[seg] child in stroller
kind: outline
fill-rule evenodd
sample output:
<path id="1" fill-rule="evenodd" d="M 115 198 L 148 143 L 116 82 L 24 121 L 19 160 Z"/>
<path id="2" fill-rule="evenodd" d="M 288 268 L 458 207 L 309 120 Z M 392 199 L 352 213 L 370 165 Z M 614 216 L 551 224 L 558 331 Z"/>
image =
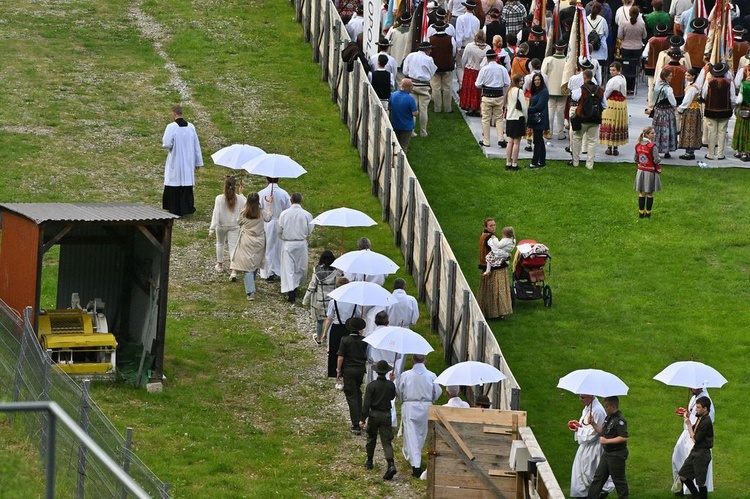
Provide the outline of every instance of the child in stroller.
<path id="1" fill-rule="evenodd" d="M 510 259 L 511 253 L 515 247 L 515 239 L 513 227 L 506 227 L 501 230 L 502 239 L 497 239 L 496 237 L 492 237 L 487 240 L 490 250 L 486 256 L 487 270 L 482 274 L 485 276 L 489 275 L 492 267 L 500 267 Z"/>
<path id="2" fill-rule="evenodd" d="M 544 245 L 533 240 L 523 240 L 518 245 L 513 264 L 513 283 L 511 287 L 512 300 L 533 300 L 542 299 L 546 307 L 551 307 L 552 301 L 552 292 L 550 286 L 546 284 L 545 267 L 551 259 L 548 248 Z"/>

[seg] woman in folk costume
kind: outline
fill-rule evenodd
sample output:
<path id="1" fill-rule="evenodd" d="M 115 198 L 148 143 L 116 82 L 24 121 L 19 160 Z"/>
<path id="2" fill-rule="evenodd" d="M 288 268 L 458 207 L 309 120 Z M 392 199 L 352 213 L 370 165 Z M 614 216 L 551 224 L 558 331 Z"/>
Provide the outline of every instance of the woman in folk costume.
<path id="1" fill-rule="evenodd" d="M 700 71 L 692 67 L 685 75 L 688 84 L 685 89 L 685 94 L 682 103 L 678 106 L 677 111 L 681 116 L 681 127 L 679 139 L 679 147 L 685 149 L 687 153 L 680 155 L 680 159 L 689 160 L 695 159 L 694 151 L 702 148 L 703 118 L 699 103 L 700 89 L 695 85 L 695 81 Z"/>
<path id="2" fill-rule="evenodd" d="M 579 447 L 575 456 L 571 473 L 571 481 L 570 498 L 583 498 L 587 496 L 603 451 L 600 441 L 600 436 L 594 428 L 592 422 L 602 426 L 607 415 L 605 409 L 595 396 L 582 394 L 578 397 L 584 405 L 580 419 L 570 421 L 568 425 L 569 429 L 574 432 L 574 438 Z M 615 487 L 610 477 L 604 487 L 603 492 L 611 492 Z"/>
<path id="3" fill-rule="evenodd" d="M 634 185 L 634 188 L 638 193 L 639 218 L 650 218 L 653 204 L 653 193 L 662 189 L 660 177 L 661 170 L 660 159 L 655 142 L 655 129 L 649 126 L 644 128 L 638 139 L 635 149 L 635 153 L 634 160 L 637 164 L 638 168 Z"/>
<path id="4" fill-rule="evenodd" d="M 489 275 L 481 275 L 477 298 L 481 310 L 486 319 L 502 318 L 512 313 L 512 306 L 507 262 L 498 267 L 488 266 L 485 258 L 491 250 L 488 240 L 496 237 L 495 233 L 497 225 L 493 218 L 486 218 L 484 222 L 484 228 L 479 240 L 479 267 L 483 273 L 490 269 Z"/>
<path id="5" fill-rule="evenodd" d="M 673 90 L 670 84 L 673 76 L 671 69 L 663 69 L 660 74 L 658 83 L 654 86 L 653 98 L 654 106 L 652 112 L 652 122 L 655 132 L 655 136 L 654 140 L 659 153 L 664 155 L 664 158 L 671 158 L 670 151 L 677 151 L 677 129 L 674 111 L 677 105 Z"/>
<path id="6" fill-rule="evenodd" d="M 475 33 L 474 42 L 468 44 L 463 51 L 462 60 L 464 67 L 463 77 L 459 94 L 459 107 L 466 111 L 466 115 L 477 117 L 481 116 L 480 110 L 481 106 L 481 88 L 477 88 L 475 84 L 482 62 L 486 56 L 487 46 L 484 32 L 479 30 Z"/>
<path id="7" fill-rule="evenodd" d="M 619 62 L 614 62 L 609 66 L 610 76 L 605 88 L 604 97 L 607 101 L 607 107 L 602 113 L 602 122 L 600 127 L 599 142 L 607 146 L 606 155 L 619 155 L 618 147 L 627 144 L 629 138 L 628 123 L 628 113 L 626 97 L 627 87 L 626 79 L 621 73 L 622 67 Z"/>
<path id="8" fill-rule="evenodd" d="M 258 269 L 262 267 L 264 262 L 266 240 L 264 222 L 270 221 L 272 217 L 272 195 L 269 206 L 270 210 L 261 210 L 259 193 L 252 193 L 248 195 L 246 204 L 239 216 L 238 222 L 240 230 L 239 238 L 231 260 L 231 267 L 233 275 L 236 271 L 244 271 L 244 283 L 247 299 L 251 301 L 255 299 L 255 275 Z"/>
<path id="9" fill-rule="evenodd" d="M 735 156 L 740 158 L 744 162 L 750 161 L 750 72 L 748 75 L 741 83 L 735 103 L 739 105 L 735 126 L 732 139 L 732 148 L 736 151 Z"/>

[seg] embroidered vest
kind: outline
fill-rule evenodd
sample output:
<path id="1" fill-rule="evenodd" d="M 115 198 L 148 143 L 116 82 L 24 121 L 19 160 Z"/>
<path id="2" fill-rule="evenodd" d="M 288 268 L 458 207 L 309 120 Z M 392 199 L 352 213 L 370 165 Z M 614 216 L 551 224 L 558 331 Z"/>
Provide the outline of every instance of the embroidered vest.
<path id="1" fill-rule="evenodd" d="M 453 53 L 452 37 L 443 33 L 430 36 L 430 42 L 433 47 L 431 55 L 437 67 L 437 72 L 445 72 L 455 70 L 455 65 Z"/>
<path id="2" fill-rule="evenodd" d="M 743 41 L 733 41 L 733 68 L 738 68 L 740 60 L 748 51 L 750 47 L 750 43 Z"/>
<path id="3" fill-rule="evenodd" d="M 667 37 L 654 37 L 650 39 L 648 57 L 645 66 L 646 74 L 650 76 L 653 75 L 660 52 L 669 48 Z"/>
<path id="4" fill-rule="evenodd" d="M 691 63 L 693 67 L 701 67 L 703 62 L 703 56 L 707 40 L 707 36 L 703 34 L 691 33 L 686 34 L 684 50 L 690 55 Z"/>
<path id="5" fill-rule="evenodd" d="M 641 144 L 640 142 L 635 146 L 636 155 L 638 162 L 638 169 L 640 170 L 652 172 L 656 171 L 656 166 L 653 160 L 653 149 L 656 143 L 652 142 L 648 142 L 647 144 Z"/>
<path id="6" fill-rule="evenodd" d="M 685 67 L 678 62 L 674 64 L 671 62 L 665 66 L 665 69 L 671 69 L 673 77 L 670 85 L 673 90 L 675 98 L 680 99 L 678 98 L 684 97 L 685 91 L 684 87 L 686 70 Z"/>
<path id="7" fill-rule="evenodd" d="M 516 56 L 513 60 L 511 70 L 511 75 L 520 74 L 524 76 L 529 75 L 529 71 L 527 65 L 528 61 L 528 57 Z"/>
<path id="8" fill-rule="evenodd" d="M 717 119 L 729 119 L 732 115 L 732 98 L 730 90 L 731 81 L 727 78 L 714 78 L 708 84 L 708 89 L 706 99 L 704 115 L 708 118 Z"/>

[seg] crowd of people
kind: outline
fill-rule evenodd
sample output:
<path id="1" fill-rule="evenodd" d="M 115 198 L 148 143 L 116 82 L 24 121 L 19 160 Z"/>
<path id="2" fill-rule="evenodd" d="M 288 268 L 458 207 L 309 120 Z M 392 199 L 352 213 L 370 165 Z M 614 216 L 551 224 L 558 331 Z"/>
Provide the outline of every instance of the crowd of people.
<path id="1" fill-rule="evenodd" d="M 521 1 L 448 0 L 428 3 L 428 28 L 422 42 L 415 39 L 412 14 L 404 10 L 378 41 L 379 53 L 371 58 L 371 79 L 375 92 L 390 110 L 398 141 L 406 153 L 411 137 L 427 137 L 430 101 L 436 114 L 453 112 L 450 95 L 457 83 L 459 107 L 469 116 L 481 117 L 482 129 L 481 147 L 491 146 L 490 132 L 494 123 L 499 147 L 506 148 L 506 170 L 517 170 L 520 144 L 526 139 L 525 151 L 533 152 L 529 168 L 540 168 L 546 165 L 546 141 L 552 136 L 569 141 L 570 165 L 577 166 L 584 160 L 587 169 L 593 169 L 599 144 L 606 147 L 604 154 L 618 156 L 620 147 L 636 138 L 629 135 L 627 96 L 634 94 L 637 74 L 642 69 L 648 78 L 647 103 L 659 155 L 668 159 L 677 149 L 685 149 L 680 159 L 694 160 L 699 149 L 706 149 L 704 159 L 721 161 L 726 158 L 728 119 L 735 113 L 737 118 L 730 142 L 737 158 L 750 162 L 750 53 L 750 12 L 743 2 L 733 5 L 730 14 L 734 27 L 731 59 L 710 63 L 709 19 L 695 16 L 690 0 L 623 0 L 591 0 L 583 2 L 588 55 L 577 60 L 575 75 L 567 75 L 565 66 L 577 1 L 571 0 L 553 15 L 554 1 L 547 1 L 547 30 L 542 29 L 533 13 L 537 2 Z M 706 1 L 706 13 L 710 12 L 714 2 Z M 355 38 L 362 32 L 354 29 Z"/>

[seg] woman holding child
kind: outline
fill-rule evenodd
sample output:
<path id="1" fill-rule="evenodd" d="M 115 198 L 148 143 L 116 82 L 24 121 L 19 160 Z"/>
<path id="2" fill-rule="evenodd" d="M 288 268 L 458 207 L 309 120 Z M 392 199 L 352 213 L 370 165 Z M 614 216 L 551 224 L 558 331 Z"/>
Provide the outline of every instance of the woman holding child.
<path id="1" fill-rule="evenodd" d="M 480 281 L 477 299 L 481 309 L 486 319 L 502 318 L 512 313 L 512 305 L 510 291 L 510 283 L 507 269 L 510 253 L 515 246 L 515 242 L 512 227 L 506 227 L 503 231 L 503 239 L 498 239 L 495 234 L 497 223 L 492 217 L 484 220 L 484 229 L 479 241 L 479 267 L 483 272 Z"/>

